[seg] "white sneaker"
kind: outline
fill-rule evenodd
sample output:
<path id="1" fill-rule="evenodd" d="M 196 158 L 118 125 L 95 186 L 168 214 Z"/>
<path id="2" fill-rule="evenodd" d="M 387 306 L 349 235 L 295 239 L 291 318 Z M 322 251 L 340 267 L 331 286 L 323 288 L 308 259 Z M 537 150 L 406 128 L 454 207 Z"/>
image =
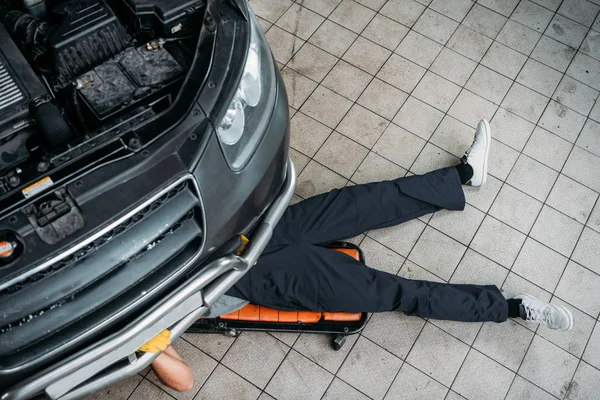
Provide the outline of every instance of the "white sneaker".
<path id="1" fill-rule="evenodd" d="M 572 312 L 565 307 L 558 305 L 546 303 L 528 294 L 522 294 L 514 297 L 517 299 L 521 299 L 526 315 L 525 321 L 534 323 L 538 323 L 554 330 L 565 331 L 572 329 L 574 324 L 574 318 Z"/>
<path id="2" fill-rule="evenodd" d="M 473 168 L 473 175 L 471 179 L 467 184 L 474 186 L 481 186 L 486 183 L 487 179 L 488 160 L 489 150 L 491 142 L 491 130 L 487 120 L 480 120 L 476 130 L 473 143 L 465 153 L 463 157 L 462 161 L 467 163 Z"/>

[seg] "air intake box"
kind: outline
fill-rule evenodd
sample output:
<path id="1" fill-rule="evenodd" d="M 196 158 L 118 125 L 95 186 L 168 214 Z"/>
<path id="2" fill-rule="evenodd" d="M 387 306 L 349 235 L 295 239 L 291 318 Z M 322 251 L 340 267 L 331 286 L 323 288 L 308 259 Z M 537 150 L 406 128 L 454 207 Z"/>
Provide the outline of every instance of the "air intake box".
<path id="1" fill-rule="evenodd" d="M 130 43 L 125 30 L 109 6 L 102 0 L 75 0 L 59 4 L 53 9 L 54 13 L 64 18 L 58 26 L 53 26 L 49 39 L 49 44 L 54 61 L 57 83 L 60 87 L 71 82 L 74 78 L 109 59 L 124 50 Z"/>

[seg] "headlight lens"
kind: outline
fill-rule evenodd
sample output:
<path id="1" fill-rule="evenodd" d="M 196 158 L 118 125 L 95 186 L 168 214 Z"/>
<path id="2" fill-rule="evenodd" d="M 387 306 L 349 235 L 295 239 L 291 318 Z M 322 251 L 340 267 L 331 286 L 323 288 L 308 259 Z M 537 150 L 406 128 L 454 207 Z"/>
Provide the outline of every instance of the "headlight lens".
<path id="1" fill-rule="evenodd" d="M 223 118 L 217 127 L 217 134 L 222 144 L 223 151 L 232 168 L 238 170 L 242 168 L 253 152 L 260 139 L 268 121 L 268 115 L 272 110 L 275 97 L 275 71 L 269 47 L 257 21 L 252 12 L 250 12 L 250 42 L 242 76 L 234 96 L 230 102 Z"/>

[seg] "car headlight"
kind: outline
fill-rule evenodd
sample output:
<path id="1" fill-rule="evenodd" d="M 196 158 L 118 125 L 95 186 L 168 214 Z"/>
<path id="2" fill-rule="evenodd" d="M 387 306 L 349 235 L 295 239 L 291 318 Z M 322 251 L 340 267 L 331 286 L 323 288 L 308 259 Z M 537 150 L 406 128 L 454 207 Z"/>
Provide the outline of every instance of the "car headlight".
<path id="1" fill-rule="evenodd" d="M 239 170 L 244 166 L 256 148 L 266 128 L 275 99 L 276 85 L 274 65 L 268 44 L 254 15 L 250 10 L 250 41 L 243 71 L 238 87 L 223 117 L 216 130 L 226 158 L 233 170 Z"/>

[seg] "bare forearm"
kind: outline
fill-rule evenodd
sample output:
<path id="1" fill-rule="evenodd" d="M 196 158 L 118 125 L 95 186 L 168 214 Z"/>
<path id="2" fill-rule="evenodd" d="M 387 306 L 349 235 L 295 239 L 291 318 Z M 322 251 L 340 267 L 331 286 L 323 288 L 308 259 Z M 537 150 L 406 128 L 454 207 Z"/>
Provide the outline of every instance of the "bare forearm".
<path id="1" fill-rule="evenodd" d="M 159 355 L 152 363 L 152 368 L 161 382 L 172 389 L 182 392 L 191 390 L 193 386 L 193 378 L 190 367 L 185 363 L 172 347 L 168 347 L 166 351 Z"/>

